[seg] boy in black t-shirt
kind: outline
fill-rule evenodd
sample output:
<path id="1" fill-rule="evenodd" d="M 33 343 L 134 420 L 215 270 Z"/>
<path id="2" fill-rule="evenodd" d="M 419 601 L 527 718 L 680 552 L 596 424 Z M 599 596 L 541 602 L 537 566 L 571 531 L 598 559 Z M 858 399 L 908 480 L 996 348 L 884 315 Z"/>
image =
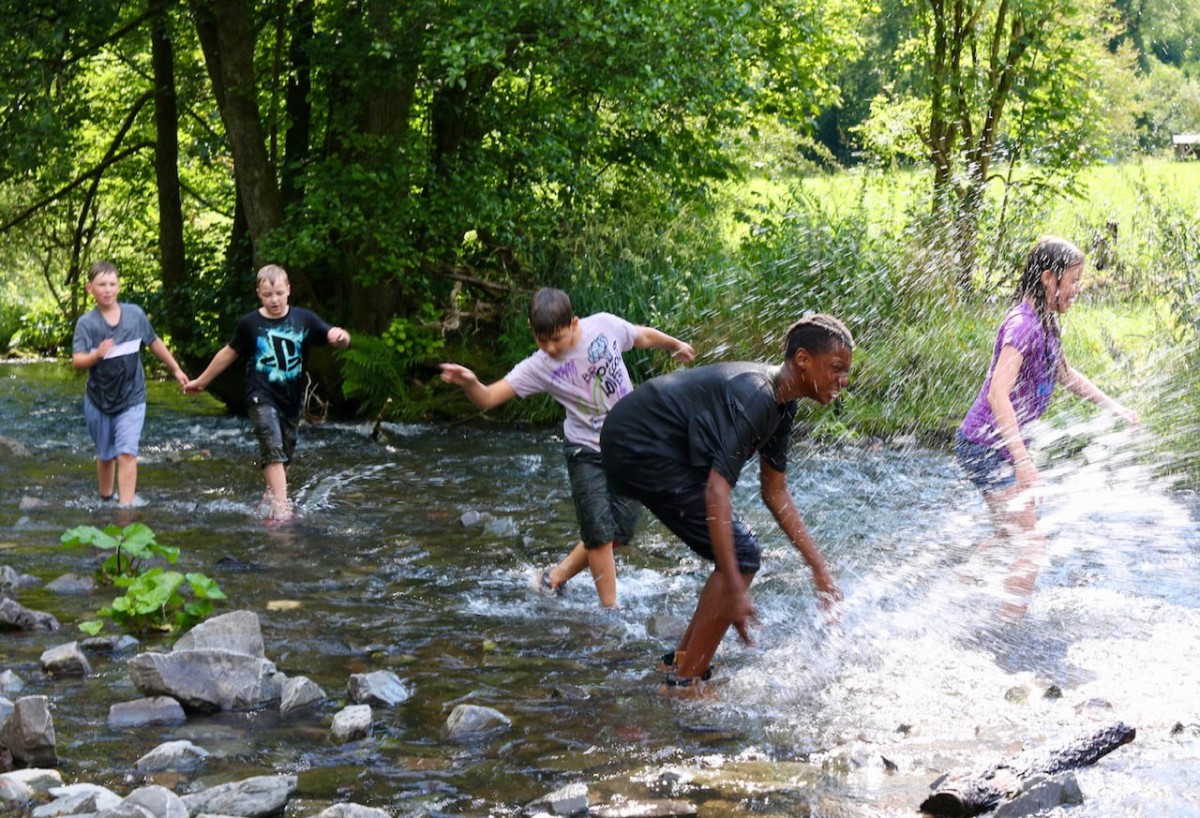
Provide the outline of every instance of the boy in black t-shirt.
<path id="1" fill-rule="evenodd" d="M 746 591 L 761 563 L 757 538 L 732 508 L 731 494 L 743 468 L 756 451 L 760 458 L 761 497 L 782 530 L 811 567 L 821 606 L 828 607 L 841 596 L 793 501 L 785 479 L 788 445 L 798 398 L 807 398 L 826 405 L 846 386 L 854 341 L 841 321 L 826 315 L 811 315 L 799 321 L 788 330 L 782 367 L 743 362 L 718 364 L 673 372 L 647 381 L 615 405 L 601 430 L 601 460 L 613 492 L 638 500 L 698 555 L 716 564 L 676 651 L 663 659 L 675 671 L 666 677 L 668 685 L 696 692 L 725 633 L 732 624 L 746 644 L 752 644 L 748 626 L 758 618 Z"/>
<path id="2" fill-rule="evenodd" d="M 287 496 L 286 470 L 295 448 L 304 387 L 303 375 L 309 349 L 315 345 L 329 344 L 338 348 L 348 348 L 351 336 L 345 329 L 330 325 L 309 310 L 289 306 L 290 286 L 286 270 L 276 265 L 267 265 L 258 270 L 256 292 L 263 306 L 240 319 L 232 340 L 218 352 L 202 374 L 185 385 L 185 391 L 192 394 L 200 393 L 222 372 L 240 357 L 246 359 L 246 396 L 248 412 L 259 444 L 266 485 L 264 500 L 270 500 L 269 517 L 279 521 L 290 519 L 292 512 Z"/>

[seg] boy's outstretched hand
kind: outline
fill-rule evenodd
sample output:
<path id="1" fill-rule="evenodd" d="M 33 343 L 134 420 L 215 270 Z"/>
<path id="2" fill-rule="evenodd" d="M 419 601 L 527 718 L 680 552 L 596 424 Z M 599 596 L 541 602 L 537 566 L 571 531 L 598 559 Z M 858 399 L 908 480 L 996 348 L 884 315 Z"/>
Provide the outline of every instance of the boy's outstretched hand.
<path id="1" fill-rule="evenodd" d="M 342 349 L 347 348 L 350 344 L 350 335 L 344 328 L 334 326 L 327 332 L 327 339 L 330 345 L 336 348 Z"/>
<path id="2" fill-rule="evenodd" d="M 188 379 L 183 385 L 183 390 L 185 394 L 191 394 L 189 395 L 199 394 L 204 391 L 205 385 L 201 384 L 197 379 Z"/>
<path id="3" fill-rule="evenodd" d="M 691 345 L 685 342 L 680 341 L 678 346 L 672 352 L 672 357 L 676 360 L 686 364 L 692 362 L 695 357 L 695 352 Z"/>
<path id="4" fill-rule="evenodd" d="M 465 386 L 479 381 L 474 372 L 468 368 L 454 363 L 440 363 L 441 372 L 440 377 L 443 381 L 460 386 Z"/>

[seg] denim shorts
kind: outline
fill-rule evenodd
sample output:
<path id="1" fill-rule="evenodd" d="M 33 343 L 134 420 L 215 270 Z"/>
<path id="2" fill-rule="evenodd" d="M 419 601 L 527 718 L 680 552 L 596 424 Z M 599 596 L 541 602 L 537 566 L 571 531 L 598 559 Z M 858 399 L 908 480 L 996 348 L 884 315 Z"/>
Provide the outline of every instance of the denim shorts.
<path id="1" fill-rule="evenodd" d="M 715 563 L 715 557 L 708 525 L 708 514 L 705 502 L 705 487 L 702 483 L 686 491 L 658 493 L 639 491 L 627 486 L 617 478 L 610 477 L 610 489 L 630 495 L 643 504 L 671 531 L 700 557 Z M 754 532 L 734 510 L 731 521 L 735 554 L 739 571 L 744 574 L 755 574 L 761 566 L 761 550 Z"/>
<path id="2" fill-rule="evenodd" d="M 133 405 L 114 414 L 102 412 L 84 395 L 84 412 L 87 428 L 96 446 L 98 461 L 112 461 L 119 455 L 129 455 L 134 457 L 138 455 L 140 436 L 143 429 L 146 410 L 146 402 Z"/>
<path id="3" fill-rule="evenodd" d="M 614 541 L 616 545 L 626 545 L 631 541 L 642 509 L 641 504 L 625 496 L 610 492 L 598 452 L 580 444 L 566 443 L 564 447 L 572 499 L 574 504 L 582 541 L 586 549 L 593 549 Z"/>
<path id="4" fill-rule="evenodd" d="M 281 417 L 275 407 L 268 403 L 253 400 L 249 407 L 249 415 L 260 450 L 260 462 L 263 468 L 272 463 L 281 463 L 286 465 L 290 462 L 297 443 L 299 418 L 287 418 Z"/>
<path id="5" fill-rule="evenodd" d="M 984 494 L 989 494 L 1015 485 L 1016 480 L 1014 468 L 1011 462 L 994 447 L 970 441 L 960 431 L 956 434 L 955 451 L 958 462 L 969 480 Z"/>

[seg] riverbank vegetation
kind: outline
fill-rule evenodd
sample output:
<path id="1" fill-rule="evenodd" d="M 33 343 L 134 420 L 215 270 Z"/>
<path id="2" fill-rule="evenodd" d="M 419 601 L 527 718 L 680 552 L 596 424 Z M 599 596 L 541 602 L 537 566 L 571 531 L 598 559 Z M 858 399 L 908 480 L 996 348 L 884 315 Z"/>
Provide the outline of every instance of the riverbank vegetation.
<path id="1" fill-rule="evenodd" d="M 839 412 L 814 416 L 819 431 L 945 441 L 975 393 L 1022 254 L 1043 231 L 1061 233 L 1089 251 L 1088 290 L 1067 319 L 1066 349 L 1079 368 L 1144 413 L 1150 428 L 1191 435 L 1200 399 L 1192 377 L 1200 279 L 1200 163 L 1172 159 L 1171 135 L 1200 129 L 1200 0 L 930 3 L 787 0 L 634 2 L 564 0 L 339 4 L 218 0 L 139 7 L 108 1 L 13 10 L 2 23 L 10 50 L 0 57 L 0 231 L 4 232 L 0 344 L 16 354 L 64 354 L 75 318 L 88 307 L 81 274 L 92 261 L 109 257 L 121 267 L 125 298 L 144 304 L 187 368 L 196 369 L 227 339 L 237 316 L 254 307 L 253 270 L 269 260 L 292 271 L 293 299 L 354 332 L 352 349 L 317 361 L 318 391 L 340 414 L 444 422 L 474 414 L 458 392 L 436 381 L 437 361 L 458 360 L 495 379 L 533 348 L 522 314 L 529 292 L 544 284 L 570 291 L 580 315 L 604 309 L 689 339 L 704 360 L 775 357 L 781 330 L 806 309 L 833 312 L 848 322 L 860 342 L 853 384 Z M 558 415 L 549 400 L 507 404 L 495 418 L 547 422 Z M 671 366 L 660 354 L 633 357 L 637 379 Z M 214 393 L 236 404 L 235 379 L 214 385 Z"/>

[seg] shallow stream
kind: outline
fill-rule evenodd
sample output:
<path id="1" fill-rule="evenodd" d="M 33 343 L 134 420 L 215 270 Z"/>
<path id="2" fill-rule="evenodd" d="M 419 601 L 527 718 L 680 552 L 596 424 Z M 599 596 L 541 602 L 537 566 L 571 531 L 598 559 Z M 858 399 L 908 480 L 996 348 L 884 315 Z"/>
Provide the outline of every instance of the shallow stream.
<path id="1" fill-rule="evenodd" d="M 64 623 L 58 633 L 0 634 L 0 668 L 17 671 L 31 693 L 51 696 L 63 778 L 131 790 L 133 761 L 163 741 L 188 738 L 214 754 L 200 774 L 176 785 L 186 790 L 272 771 L 296 773 L 301 785 L 287 815 L 308 816 L 332 801 L 351 800 L 406 816 L 506 816 L 567 783 L 586 782 L 595 807 L 631 799 L 682 798 L 708 815 L 910 816 L 943 771 L 979 768 L 1027 747 L 1050 746 L 1113 720 L 1137 726 L 1137 740 L 1077 774 L 1086 800 L 1072 816 L 1200 816 L 1200 525 L 1193 496 L 1174 492 L 1138 462 L 1136 436 L 1102 428 L 1050 468 L 1041 513 L 1049 554 L 1022 620 L 1000 619 L 1005 562 L 972 556 L 989 529 L 981 502 L 946 452 L 892 445 L 820 447 L 797 440 L 788 482 L 846 597 L 836 624 L 818 613 L 806 567 L 775 528 L 758 498 L 754 467 L 741 478 L 735 503 L 763 538 L 764 567 L 751 591 L 763 621 L 752 649 L 729 637 L 718 654 L 712 696 L 695 703 L 659 696 L 656 663 L 686 622 L 708 568 L 654 521 L 645 518 L 636 544 L 618 554 L 620 608 L 601 612 L 587 576 L 576 577 L 563 599 L 547 600 L 531 591 L 531 574 L 556 562 L 573 543 L 575 526 L 556 429 L 515 430 L 488 425 L 388 426 L 377 443 L 368 424 L 305 425 L 290 479 L 299 517 L 283 527 L 265 525 L 257 506 L 262 487 L 248 426 L 210 401 L 178 396 L 172 384 L 154 383 L 142 443 L 137 518 L 182 552 L 180 566 L 213 575 L 230 598 L 221 610 L 250 609 L 260 616 L 269 657 L 288 675 L 308 675 L 331 696 L 327 707 L 283 719 L 270 710 L 191 717 L 184 726 L 114 731 L 105 725 L 110 705 L 140 697 L 128 680 L 124 658 L 93 658 L 91 678 L 55 681 L 41 674 L 38 658 L 45 649 L 82 636 L 75 626 L 112 597 L 25 590 L 17 600 Z M 94 555 L 57 544 L 69 526 L 112 522 L 114 511 L 95 497 L 93 451 L 81 418 L 82 380 L 65 363 L 0 364 L 0 434 L 17 445 L 0 446 L 0 562 L 47 581 L 94 568 Z M 331 716 L 347 702 L 347 675 L 381 669 L 394 670 L 417 694 L 394 709 L 375 708 L 375 739 L 339 748 L 326 739 Z M 492 706 L 512 718 L 512 728 L 470 746 L 447 742 L 441 728 L 460 701 Z M 490 526 L 462 524 L 468 511 L 491 516 Z M 272 610 L 279 599 L 300 603 L 296 610 Z M 170 647 L 147 639 L 141 649 Z"/>

